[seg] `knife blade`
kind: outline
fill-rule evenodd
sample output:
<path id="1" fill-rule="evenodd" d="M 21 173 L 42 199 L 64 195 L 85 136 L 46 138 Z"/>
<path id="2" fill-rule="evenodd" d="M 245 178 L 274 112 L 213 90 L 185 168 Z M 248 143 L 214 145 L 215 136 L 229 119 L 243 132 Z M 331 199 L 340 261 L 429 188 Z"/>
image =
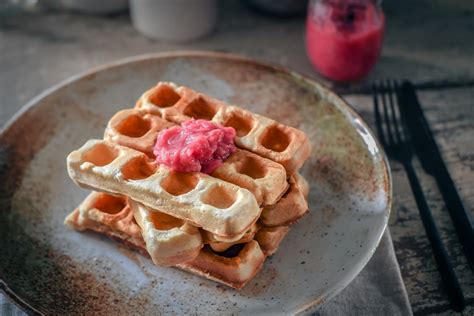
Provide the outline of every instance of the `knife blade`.
<path id="1" fill-rule="evenodd" d="M 438 146 L 418 100 L 414 87 L 409 81 L 404 81 L 401 86 L 398 97 L 399 99 L 402 119 L 404 120 L 409 132 L 418 157 L 425 171 L 432 176 L 433 176 L 441 193 L 448 211 L 452 220 L 455 230 L 469 263 L 470 268 L 474 271 L 474 233 L 472 221 L 464 206 L 453 181 L 445 164 Z"/>

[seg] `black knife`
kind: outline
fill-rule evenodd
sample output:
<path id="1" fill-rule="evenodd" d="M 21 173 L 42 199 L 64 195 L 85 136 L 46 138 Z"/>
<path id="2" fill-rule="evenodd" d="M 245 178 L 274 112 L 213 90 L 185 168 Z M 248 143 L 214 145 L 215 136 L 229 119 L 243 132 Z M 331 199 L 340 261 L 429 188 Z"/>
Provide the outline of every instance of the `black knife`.
<path id="1" fill-rule="evenodd" d="M 472 221 L 469 215 L 465 209 L 452 179 L 448 171 L 424 114 L 419 102 L 413 85 L 407 81 L 402 82 L 399 98 L 401 109 L 401 115 L 407 126 L 418 156 L 425 171 L 434 177 L 444 200 L 459 239 L 469 263 L 471 270 L 474 270 L 474 233 Z"/>

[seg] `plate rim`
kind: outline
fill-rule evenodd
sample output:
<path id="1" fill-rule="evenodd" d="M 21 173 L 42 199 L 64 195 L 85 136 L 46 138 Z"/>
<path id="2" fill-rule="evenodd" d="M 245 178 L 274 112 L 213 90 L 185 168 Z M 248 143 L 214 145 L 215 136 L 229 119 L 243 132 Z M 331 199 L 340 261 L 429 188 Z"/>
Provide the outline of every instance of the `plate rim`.
<path id="1" fill-rule="evenodd" d="M 74 82 L 103 71 L 128 64 L 148 60 L 184 57 L 197 58 L 213 58 L 241 62 L 256 65 L 270 70 L 276 73 L 280 73 L 288 75 L 307 84 L 312 87 L 322 90 L 328 95 L 339 101 L 339 109 L 344 108 L 352 116 L 358 119 L 361 126 L 368 131 L 375 142 L 380 154 L 387 184 L 387 206 L 383 213 L 384 217 L 383 224 L 374 245 L 362 258 L 358 267 L 353 274 L 348 276 L 337 283 L 332 290 L 320 299 L 316 298 L 294 313 L 301 314 L 315 309 L 331 299 L 349 285 L 364 268 L 372 257 L 379 245 L 383 235 L 388 226 L 388 222 L 392 207 L 393 195 L 393 187 L 391 171 L 387 157 L 384 150 L 372 129 L 355 109 L 343 98 L 337 94 L 326 85 L 307 75 L 296 72 L 286 67 L 272 63 L 258 60 L 253 58 L 238 54 L 223 52 L 199 50 L 179 50 L 156 53 L 149 53 L 131 56 L 123 58 L 88 69 L 71 76 L 53 85 L 34 97 L 26 103 L 5 123 L 0 128 L 0 138 L 2 138 L 10 129 L 14 127 L 17 120 L 40 104 L 43 99 Z M 11 289 L 0 275 L 0 292 L 23 311 L 29 314 L 33 314 L 44 315 L 41 311 L 34 307 Z"/>

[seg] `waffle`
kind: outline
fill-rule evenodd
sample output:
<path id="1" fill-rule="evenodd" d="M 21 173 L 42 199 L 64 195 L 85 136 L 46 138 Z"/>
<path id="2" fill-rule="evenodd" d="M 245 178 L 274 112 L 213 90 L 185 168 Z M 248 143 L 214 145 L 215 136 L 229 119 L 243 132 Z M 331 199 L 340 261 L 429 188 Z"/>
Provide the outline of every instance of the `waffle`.
<path id="1" fill-rule="evenodd" d="M 299 130 L 204 95 L 185 87 L 179 87 L 171 83 L 160 83 L 155 87 L 144 93 L 133 109 L 119 111 L 109 121 L 102 140 L 90 140 L 69 155 L 67 161 L 69 175 L 79 186 L 94 190 L 66 219 L 66 224 L 77 230 L 91 230 L 105 235 L 150 257 L 156 265 L 176 267 L 238 289 L 244 286 L 261 268 L 266 257 L 274 254 L 292 224 L 308 212 L 307 196 L 309 188 L 303 177 L 297 172 L 310 153 L 310 146 L 307 136 Z M 236 129 L 235 143 L 239 148 L 209 175 L 198 172 L 183 173 L 174 171 L 162 164 L 156 165 L 153 151 L 158 133 L 192 118 L 212 120 L 216 123 Z"/>
<path id="2" fill-rule="evenodd" d="M 237 289 L 243 287 L 262 267 L 265 257 L 275 252 L 281 240 L 288 230 L 288 227 L 269 228 L 262 226 L 258 226 L 258 232 L 253 231 L 250 239 L 241 241 L 223 250 L 213 250 L 209 244 L 200 249 L 194 259 L 174 265 L 176 267 L 227 285 Z M 133 214 L 137 212 L 138 208 L 147 212 L 147 208 L 129 199 L 110 195 L 104 193 L 92 192 L 66 219 L 66 224 L 72 228 L 82 231 L 89 230 L 103 234 L 145 255 L 153 257 L 144 241 L 140 235 L 140 229 L 145 240 L 148 233 L 139 226 L 133 218 Z M 155 225 L 160 226 L 162 232 L 168 230 L 172 235 L 181 234 L 173 231 L 177 229 L 184 230 L 192 229 L 191 225 L 182 222 L 176 218 L 168 217 L 155 217 Z M 172 242 L 173 236 L 166 242 Z"/>
<path id="3" fill-rule="evenodd" d="M 163 266 L 170 266 L 193 260 L 197 257 L 203 245 L 201 235 L 198 228 L 185 221 L 158 211 L 152 210 L 133 200 L 129 200 L 128 203 L 137 223 L 141 227 L 142 236 L 145 242 L 147 251 L 155 264 Z"/>
<path id="4" fill-rule="evenodd" d="M 289 231 L 289 226 L 280 226 L 278 227 L 263 227 L 255 234 L 255 239 L 259 244 L 263 252 L 267 257 L 275 253 L 280 243 Z"/>
<path id="5" fill-rule="evenodd" d="M 134 218 L 133 213 L 128 205 L 125 197 L 113 196 L 108 194 L 96 192 L 92 192 L 71 214 L 66 217 L 65 224 L 72 228 L 80 231 L 87 230 L 92 230 L 123 241 L 138 248 L 144 248 L 145 244 L 141 235 L 141 231 Z"/>
<path id="6" fill-rule="evenodd" d="M 159 115 L 165 120 L 180 123 L 191 118 L 211 120 L 216 123 L 235 128 L 237 135 L 234 142 L 240 147 L 255 153 L 260 156 L 270 159 L 284 166 L 288 175 L 294 174 L 309 156 L 311 148 L 308 138 L 302 131 L 279 123 L 275 121 L 238 107 L 229 105 L 223 102 L 192 90 L 183 86 L 179 87 L 172 83 L 160 82 L 154 87 L 144 93 L 136 103 L 136 108 L 147 113 Z"/>
<path id="7" fill-rule="evenodd" d="M 90 140 L 79 149 L 70 153 L 67 159 L 67 164 L 69 175 L 76 183 L 82 187 L 114 194 L 125 195 L 149 207 L 190 222 L 197 226 L 220 236 L 240 238 L 259 217 L 261 210 L 252 193 L 246 189 L 201 173 L 176 173 L 164 165 L 155 166 L 142 152 L 107 141 L 99 140 Z"/>
<path id="8" fill-rule="evenodd" d="M 225 251 L 234 245 L 248 242 L 253 239 L 257 231 L 259 230 L 260 226 L 258 223 L 253 224 L 240 239 L 233 241 L 223 241 L 216 238 L 216 236 L 204 230 L 201 231 L 203 237 L 204 243 L 209 244 L 210 248 L 215 251 L 220 252 Z"/>
<path id="9" fill-rule="evenodd" d="M 211 174 L 214 177 L 234 184 L 247 189 L 255 196 L 258 204 L 270 205 L 274 204 L 278 201 L 288 188 L 289 184 L 287 183 L 285 170 L 282 165 L 245 150 L 237 150 L 219 167 Z M 133 109 L 127 109 L 117 112 L 108 123 L 103 139 L 143 152 L 154 160 L 153 149 L 158 133 L 162 130 L 176 125 L 169 122 L 156 115 L 144 113 Z"/>
<path id="10" fill-rule="evenodd" d="M 281 198 L 279 202 L 274 205 L 266 206 L 263 210 L 259 219 L 264 225 L 273 227 L 276 226 L 286 226 L 295 222 L 308 212 L 308 207 L 307 198 L 309 190 L 309 187 L 305 179 L 298 173 L 289 178 L 290 183 L 290 187 L 286 194 Z"/>
<path id="11" fill-rule="evenodd" d="M 190 262 L 177 265 L 177 267 L 184 270 L 195 274 L 224 284 L 237 289 L 241 288 L 257 274 L 262 267 L 265 260 L 265 256 L 256 240 L 252 240 L 247 243 L 236 245 L 236 248 L 243 244 L 243 248 L 235 255 L 220 254 L 214 252 L 208 248 L 205 248 L 196 259 Z"/>

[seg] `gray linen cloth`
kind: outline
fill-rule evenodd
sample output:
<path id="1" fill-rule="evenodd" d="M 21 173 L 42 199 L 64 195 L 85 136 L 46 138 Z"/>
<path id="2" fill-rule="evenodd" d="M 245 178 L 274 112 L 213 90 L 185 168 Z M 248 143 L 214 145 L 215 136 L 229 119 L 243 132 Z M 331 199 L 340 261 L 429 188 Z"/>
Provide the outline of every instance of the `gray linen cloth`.
<path id="1" fill-rule="evenodd" d="M 326 315 L 411 315 L 412 313 L 405 288 L 402 280 L 398 263 L 396 259 L 390 234 L 387 228 L 382 238 L 379 246 L 371 259 L 367 265 L 348 287 L 316 311 L 315 315 L 321 316 Z M 0 316 L 25 315 L 25 313 L 12 303 L 2 294 L 0 294 Z"/>
<path id="2" fill-rule="evenodd" d="M 374 255 L 358 276 L 340 293 L 331 300 L 322 306 L 315 314 L 319 316 L 328 315 L 412 315 L 412 311 L 400 272 L 399 266 L 396 258 L 391 237 L 388 228 L 387 228 Z"/>

